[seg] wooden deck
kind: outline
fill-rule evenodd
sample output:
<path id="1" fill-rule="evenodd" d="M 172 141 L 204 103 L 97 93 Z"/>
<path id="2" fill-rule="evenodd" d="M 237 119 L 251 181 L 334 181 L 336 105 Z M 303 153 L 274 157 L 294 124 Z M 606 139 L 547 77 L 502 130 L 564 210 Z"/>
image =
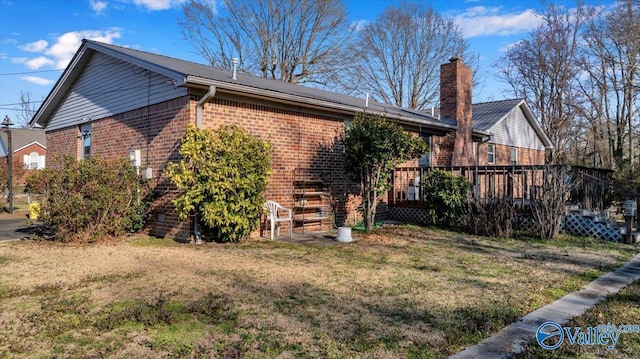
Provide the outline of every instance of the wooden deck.
<path id="1" fill-rule="evenodd" d="M 569 190 L 569 203 L 585 208 L 603 210 L 611 204 L 613 184 L 612 178 L 613 170 L 574 166 L 460 166 L 458 167 L 408 167 L 396 168 L 392 178 L 393 186 L 388 195 L 389 207 L 421 208 L 425 207 L 424 198 L 421 194 L 421 179 L 430 171 L 437 169 L 452 173 L 457 176 L 464 176 L 472 185 L 472 200 L 481 201 L 493 198 L 508 198 L 513 200 L 514 205 L 526 205 L 541 188 L 542 180 L 546 170 L 552 169 L 556 173 L 566 179 Z"/>

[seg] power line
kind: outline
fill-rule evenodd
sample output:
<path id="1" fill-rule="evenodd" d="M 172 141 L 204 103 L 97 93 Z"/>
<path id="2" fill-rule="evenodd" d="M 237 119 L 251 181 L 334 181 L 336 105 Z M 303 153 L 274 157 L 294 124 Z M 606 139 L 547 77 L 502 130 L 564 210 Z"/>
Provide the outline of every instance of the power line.
<path id="1" fill-rule="evenodd" d="M 0 106 L 14 106 L 26 104 L 32 104 L 41 103 L 45 101 L 43 100 L 39 100 L 41 101 L 31 101 L 27 102 L 13 103 L 0 104 Z"/>
<path id="2" fill-rule="evenodd" d="M 31 74 L 43 73 L 52 72 L 56 72 L 65 70 L 65 68 L 59 68 L 61 69 L 41 70 L 28 71 L 22 72 L 4 73 L 0 73 L 0 76 L 18 75 Z M 109 61 L 102 64 L 93 64 L 88 66 L 93 67 L 98 67 L 107 66 L 115 64 L 119 64 L 121 62 L 115 62 Z"/>
<path id="3" fill-rule="evenodd" d="M 30 74 L 42 73 L 51 72 L 55 72 L 65 70 L 63 69 L 55 69 L 51 70 L 46 70 L 30 71 L 22 72 L 4 73 L 0 73 L 0 76 L 19 75 Z"/>

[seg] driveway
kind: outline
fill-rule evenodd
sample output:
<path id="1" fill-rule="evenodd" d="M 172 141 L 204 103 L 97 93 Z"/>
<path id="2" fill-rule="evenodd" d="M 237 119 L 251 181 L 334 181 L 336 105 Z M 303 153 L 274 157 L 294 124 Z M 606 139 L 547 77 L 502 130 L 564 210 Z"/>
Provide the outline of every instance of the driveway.
<path id="1" fill-rule="evenodd" d="M 33 222 L 26 218 L 21 218 L 0 216 L 0 241 L 6 240 L 10 240 L 21 239 L 32 235 L 34 230 L 38 226 Z"/>

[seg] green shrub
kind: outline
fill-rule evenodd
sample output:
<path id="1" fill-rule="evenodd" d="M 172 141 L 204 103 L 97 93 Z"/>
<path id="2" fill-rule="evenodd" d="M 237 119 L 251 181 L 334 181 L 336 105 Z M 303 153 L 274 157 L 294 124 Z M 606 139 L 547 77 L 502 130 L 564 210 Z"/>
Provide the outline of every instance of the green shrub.
<path id="1" fill-rule="evenodd" d="M 25 191 L 36 195 L 41 204 L 41 219 L 54 230 L 56 239 L 63 241 L 92 241 L 104 236 L 113 236 L 140 230 L 146 221 L 148 204 L 145 197 L 149 189 L 132 167 L 130 161 L 125 159 L 110 161 L 94 158 L 78 161 L 70 157 L 58 158 L 52 167 L 35 173 L 28 178 Z"/>
<path id="2" fill-rule="evenodd" d="M 433 225 L 440 226 L 454 227 L 458 225 L 458 221 L 464 214 L 467 208 L 467 202 L 471 187 L 471 183 L 466 178 L 454 176 L 453 174 L 438 169 L 429 172 L 421 182 L 421 192 L 427 208 L 426 222 Z"/>
<path id="3" fill-rule="evenodd" d="M 271 170 L 271 148 L 269 143 L 255 138 L 236 126 L 222 127 L 215 132 L 190 126 L 182 141 L 180 149 L 181 161 L 176 163 L 169 163 L 164 173 L 182 192 L 174 202 L 179 217 L 185 219 L 194 215 L 203 227 L 203 232 L 208 239 L 236 242 L 247 236 L 258 227 L 259 219 L 263 213 L 264 195 Z"/>

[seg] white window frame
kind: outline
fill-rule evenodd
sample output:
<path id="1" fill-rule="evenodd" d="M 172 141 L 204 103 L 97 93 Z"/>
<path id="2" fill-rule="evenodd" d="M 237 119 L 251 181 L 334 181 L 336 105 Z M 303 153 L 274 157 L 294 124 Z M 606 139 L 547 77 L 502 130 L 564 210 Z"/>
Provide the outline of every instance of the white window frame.
<path id="1" fill-rule="evenodd" d="M 492 143 L 488 143 L 487 146 L 487 163 L 490 164 L 495 164 L 495 144 Z"/>
<path id="2" fill-rule="evenodd" d="M 92 124 L 89 123 L 81 125 L 80 130 L 80 137 L 81 151 L 80 155 L 81 159 L 87 159 L 91 157 L 91 150 L 92 142 L 91 135 L 92 137 L 91 125 Z"/>
<path id="3" fill-rule="evenodd" d="M 516 147 L 511 147 L 510 150 L 510 164 L 515 166 L 516 165 L 518 164 L 518 148 Z"/>
<path id="4" fill-rule="evenodd" d="M 34 151 L 30 153 L 29 157 L 29 161 L 28 168 L 31 169 L 39 169 L 40 159 L 40 155 L 38 152 Z M 35 154 L 35 158 L 34 156 Z"/>

